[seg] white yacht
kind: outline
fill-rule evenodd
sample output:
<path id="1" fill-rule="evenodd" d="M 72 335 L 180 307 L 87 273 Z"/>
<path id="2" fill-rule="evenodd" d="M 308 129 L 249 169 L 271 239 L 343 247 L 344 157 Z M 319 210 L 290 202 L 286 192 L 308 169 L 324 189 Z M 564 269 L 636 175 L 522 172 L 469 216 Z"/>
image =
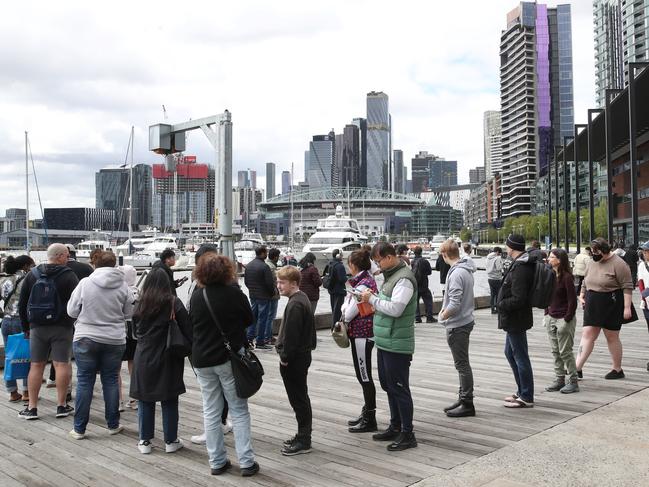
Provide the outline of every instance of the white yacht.
<path id="1" fill-rule="evenodd" d="M 359 249 L 363 244 L 367 242 L 367 237 L 361 234 L 359 228 L 357 220 L 344 215 L 343 208 L 340 205 L 336 207 L 335 215 L 331 215 L 325 219 L 319 219 L 316 227 L 316 231 L 308 240 L 301 252 L 301 256 L 310 251 L 315 254 L 318 262 L 323 261 L 328 261 L 331 257 L 333 250 L 338 249 L 342 251 L 344 260 L 353 251 Z"/>
<path id="2" fill-rule="evenodd" d="M 160 255 L 164 250 L 169 249 L 173 250 L 177 252 L 179 248 L 177 242 L 176 237 L 172 235 L 168 234 L 163 234 L 159 235 L 156 235 L 150 243 L 144 247 L 142 253 L 147 254 L 158 259 Z"/>
<path id="3" fill-rule="evenodd" d="M 255 253 L 255 249 L 260 246 L 266 244 L 261 235 L 262 234 L 257 233 L 245 232 L 240 240 L 234 243 L 234 248 L 236 260 L 239 264 L 244 266 L 251 262 L 256 257 Z"/>
<path id="4" fill-rule="evenodd" d="M 114 247 L 114 251 L 118 256 L 120 252 L 124 255 L 127 255 L 131 253 L 141 252 L 145 250 L 148 245 L 154 241 L 153 237 L 148 236 L 146 237 L 133 237 L 127 240 L 120 245 Z"/>
<path id="5" fill-rule="evenodd" d="M 76 253 L 77 259 L 88 260 L 91 252 L 96 249 L 105 250 L 110 250 L 111 246 L 107 234 L 96 228 L 91 234 L 89 234 L 87 239 L 79 243 L 76 247 Z"/>

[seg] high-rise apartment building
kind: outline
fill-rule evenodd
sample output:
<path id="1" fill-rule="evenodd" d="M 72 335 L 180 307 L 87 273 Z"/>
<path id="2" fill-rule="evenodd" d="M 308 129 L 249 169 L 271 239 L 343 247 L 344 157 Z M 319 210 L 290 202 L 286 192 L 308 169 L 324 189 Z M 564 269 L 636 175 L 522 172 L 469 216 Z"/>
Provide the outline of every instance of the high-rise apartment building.
<path id="1" fill-rule="evenodd" d="M 112 169 L 102 169 L 95 174 L 96 196 L 96 209 L 114 210 L 115 220 L 115 230 L 127 230 L 129 218 L 129 182 L 130 168 L 114 168 Z M 138 164 L 133 166 L 133 201 L 131 217 L 134 230 L 152 224 L 152 167 L 147 164 Z"/>
<path id="2" fill-rule="evenodd" d="M 366 181 L 367 187 L 373 188 L 390 189 L 389 177 L 391 172 L 391 133 L 388 95 L 382 92 L 371 92 L 367 94 L 367 154 Z"/>
<path id="3" fill-rule="evenodd" d="M 501 115 L 500 111 L 484 111 L 483 126 L 484 148 L 484 165 L 486 178 L 489 179 L 501 172 L 502 154 L 501 139 L 502 135 L 501 126 Z"/>
<path id="4" fill-rule="evenodd" d="M 266 199 L 274 198 L 275 194 L 275 184 L 276 164 L 269 161 L 266 165 Z"/>
<path id="5" fill-rule="evenodd" d="M 411 160 L 413 192 L 427 192 L 440 187 L 457 186 L 457 161 L 448 161 L 441 157 L 431 154 L 426 151 L 421 151 Z"/>
<path id="6" fill-rule="evenodd" d="M 153 225 L 161 229 L 178 229 L 182 223 L 209 223 L 214 221 L 215 179 L 215 169 L 205 164 L 198 164 L 195 157 L 185 157 L 172 167 L 162 164 L 153 165 Z"/>
<path id="7" fill-rule="evenodd" d="M 533 196 L 537 177 L 544 177 L 548 170 L 554 145 L 562 144 L 562 137 L 573 133 L 574 113 L 572 71 L 571 15 L 570 5 L 560 5 L 555 8 L 548 8 L 544 3 L 522 2 L 507 15 L 507 28 L 502 32 L 500 46 L 501 121 L 502 131 L 501 205 L 504 218 L 530 213 L 534 207 Z"/>
<path id="8" fill-rule="evenodd" d="M 282 189 L 282 194 L 286 194 L 290 192 L 291 180 L 291 173 L 288 171 L 284 171 L 283 170 L 281 179 Z"/>
<path id="9" fill-rule="evenodd" d="M 257 189 L 257 174 L 255 170 L 251 170 L 249 171 L 250 183 L 250 187 L 253 189 Z"/>
<path id="10" fill-rule="evenodd" d="M 358 145 L 359 149 L 359 159 L 358 187 L 367 187 L 367 120 L 363 118 L 354 118 L 351 125 L 355 125 L 358 129 L 358 137 L 359 141 Z"/>
<path id="11" fill-rule="evenodd" d="M 335 134 L 332 129 L 327 135 L 314 135 L 309 147 L 309 165 L 308 182 L 311 187 L 332 187 L 331 177 L 335 154 Z"/>
<path id="12" fill-rule="evenodd" d="M 605 103 L 605 89 L 623 89 L 628 83 L 629 72 L 628 67 L 629 62 L 644 62 L 649 61 L 649 0 L 593 0 L 594 35 L 595 45 L 596 103 L 598 107 L 603 107 Z"/>
<path id="13" fill-rule="evenodd" d="M 469 170 L 469 184 L 480 184 L 486 181 L 485 173 L 485 169 L 482 165 L 477 167 Z"/>

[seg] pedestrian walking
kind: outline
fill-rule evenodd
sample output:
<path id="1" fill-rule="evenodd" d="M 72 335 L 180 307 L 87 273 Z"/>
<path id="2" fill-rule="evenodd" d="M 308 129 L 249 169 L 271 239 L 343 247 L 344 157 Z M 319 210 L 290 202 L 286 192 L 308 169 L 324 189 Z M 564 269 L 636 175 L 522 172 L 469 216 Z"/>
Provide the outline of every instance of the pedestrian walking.
<path id="1" fill-rule="evenodd" d="M 574 279 L 570 271 L 570 266 L 567 252 L 559 247 L 550 251 L 548 262 L 556 274 L 556 284 L 550 306 L 545 310 L 544 323 L 547 331 L 554 360 L 555 381 L 544 389 L 549 392 L 573 393 L 579 391 L 577 369 L 573 352 L 574 337 L 576 325 L 576 314 L 577 300 L 574 283 Z"/>
<path id="2" fill-rule="evenodd" d="M 459 377 L 459 389 L 458 400 L 443 410 L 448 417 L 460 417 L 475 416 L 475 409 L 473 400 L 474 386 L 473 374 L 469 359 L 469 345 L 470 335 L 475 325 L 474 316 L 474 278 L 475 266 L 468 255 L 461 258 L 457 243 L 450 238 L 440 246 L 440 253 L 450 267 L 447 277 L 447 287 L 439 317 L 446 330 L 447 342 L 453 357 L 455 367 Z"/>
<path id="3" fill-rule="evenodd" d="M 574 258 L 573 267 L 574 283 L 576 295 L 579 295 L 581 291 L 581 288 L 588 264 L 592 261 L 591 252 L 591 248 L 587 246 L 582 249 L 580 253 Z"/>
<path id="4" fill-rule="evenodd" d="M 409 383 L 409 371 L 414 351 L 414 323 L 417 301 L 416 289 L 417 285 L 414 275 L 408 266 L 396 256 L 396 252 L 393 246 L 386 242 L 379 242 L 373 248 L 371 256 L 382 270 L 385 280 L 378 295 L 374 295 L 369 289 L 362 292 L 362 301 L 371 303 L 375 310 L 373 328 L 375 344 L 378 350 L 377 357 L 379 378 L 382 389 L 387 393 L 390 410 L 390 423 L 387 429 L 372 436 L 374 441 L 392 441 L 387 447 L 388 451 L 399 451 L 417 447 L 417 442 L 413 429 L 413 403 Z"/>

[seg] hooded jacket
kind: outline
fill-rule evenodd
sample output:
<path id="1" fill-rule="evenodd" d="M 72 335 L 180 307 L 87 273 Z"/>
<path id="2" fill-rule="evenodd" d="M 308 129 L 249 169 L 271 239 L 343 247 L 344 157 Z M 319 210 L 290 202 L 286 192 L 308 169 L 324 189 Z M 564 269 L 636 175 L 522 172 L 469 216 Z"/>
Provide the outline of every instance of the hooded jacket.
<path id="1" fill-rule="evenodd" d="M 486 270 L 488 279 L 493 280 L 501 280 L 503 276 L 503 260 L 501 254 L 492 252 L 487 255 Z"/>
<path id="2" fill-rule="evenodd" d="M 499 312 L 498 316 L 499 322 L 497 326 L 507 332 L 520 333 L 532 328 L 533 324 L 532 307 L 530 303 L 530 294 L 533 283 L 536 262 L 538 257 L 535 253 L 524 252 L 518 258 L 514 260 L 505 273 L 498 296 L 497 306 Z"/>
<path id="3" fill-rule="evenodd" d="M 75 327 L 74 342 L 84 338 L 89 338 L 96 342 L 111 345 L 125 344 L 125 322 L 132 317 L 135 298 L 131 290 L 124 280 L 124 275 L 118 268 L 102 267 L 96 269 L 90 276 L 81 280 L 71 296 L 67 306 L 68 315 L 73 318 L 77 318 Z"/>
<path id="4" fill-rule="evenodd" d="M 450 267 L 446 281 L 446 291 L 443 298 L 442 309 L 446 310 L 449 316 L 442 324 L 448 329 L 458 328 L 472 323 L 475 320 L 473 314 L 475 305 L 474 300 L 474 273 L 476 269 L 474 262 L 469 258 L 464 257 Z"/>
<path id="5" fill-rule="evenodd" d="M 590 261 L 592 261 L 592 258 L 586 249 L 582 249 L 580 253 L 575 257 L 573 265 L 573 275 L 583 277 L 585 276 L 587 266 Z"/>

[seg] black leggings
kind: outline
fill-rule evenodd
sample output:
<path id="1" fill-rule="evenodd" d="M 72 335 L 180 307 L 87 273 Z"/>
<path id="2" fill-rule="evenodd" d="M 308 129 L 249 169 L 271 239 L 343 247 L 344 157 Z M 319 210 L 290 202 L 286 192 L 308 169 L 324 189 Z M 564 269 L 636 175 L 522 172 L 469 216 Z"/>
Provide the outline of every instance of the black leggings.
<path id="1" fill-rule="evenodd" d="M 371 410 L 376 410 L 376 391 L 372 376 L 372 351 L 374 347 L 374 342 L 366 338 L 350 338 L 353 361 L 357 379 L 361 386 L 363 391 L 364 400 L 366 409 Z"/>

